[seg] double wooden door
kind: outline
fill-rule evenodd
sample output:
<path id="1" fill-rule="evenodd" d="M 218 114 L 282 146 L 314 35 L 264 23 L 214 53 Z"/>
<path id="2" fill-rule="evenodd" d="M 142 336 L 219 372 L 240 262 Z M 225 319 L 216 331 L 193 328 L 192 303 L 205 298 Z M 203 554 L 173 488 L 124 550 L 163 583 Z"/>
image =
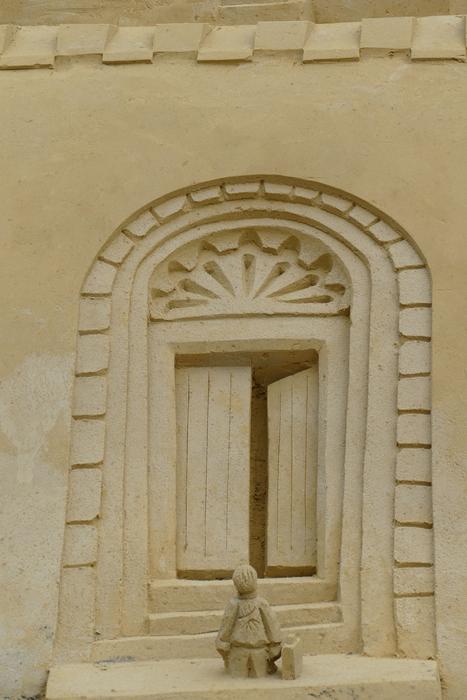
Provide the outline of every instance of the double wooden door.
<path id="1" fill-rule="evenodd" d="M 196 578 L 211 578 L 227 575 L 241 562 L 248 562 L 250 549 L 250 474 L 251 432 L 258 428 L 251 421 L 252 368 L 248 366 L 216 367 L 184 367 L 176 370 L 177 452 L 177 567 L 179 575 Z M 268 438 L 266 525 L 266 575 L 289 575 L 309 571 L 315 565 L 316 549 L 316 492 L 318 417 L 318 369 L 314 367 L 277 380 L 266 387 Z"/>

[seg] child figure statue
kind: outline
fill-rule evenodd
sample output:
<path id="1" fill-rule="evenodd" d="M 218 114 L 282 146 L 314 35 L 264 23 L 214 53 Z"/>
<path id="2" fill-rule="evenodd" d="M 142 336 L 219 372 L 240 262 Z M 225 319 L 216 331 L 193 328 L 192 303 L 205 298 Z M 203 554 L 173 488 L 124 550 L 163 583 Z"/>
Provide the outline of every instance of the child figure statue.
<path id="1" fill-rule="evenodd" d="M 281 631 L 275 613 L 264 599 L 257 596 L 257 573 L 251 565 L 240 565 L 233 572 L 233 581 L 238 595 L 230 600 L 226 607 L 220 629 L 216 641 L 216 649 L 223 658 L 226 669 L 234 677 L 263 677 L 276 671 L 275 661 L 281 656 Z"/>

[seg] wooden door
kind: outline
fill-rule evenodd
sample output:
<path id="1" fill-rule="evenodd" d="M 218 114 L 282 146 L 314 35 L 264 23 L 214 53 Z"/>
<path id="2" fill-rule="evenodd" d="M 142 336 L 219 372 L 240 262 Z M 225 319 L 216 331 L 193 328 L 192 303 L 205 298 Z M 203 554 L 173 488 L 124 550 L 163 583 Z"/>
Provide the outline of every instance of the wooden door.
<path id="1" fill-rule="evenodd" d="M 249 496 L 251 367 L 193 367 L 176 369 L 177 451 L 177 568 L 180 575 L 209 578 L 230 572 L 241 562 L 247 562 L 249 553 Z"/>
<path id="2" fill-rule="evenodd" d="M 312 573 L 316 563 L 316 497 L 318 422 L 318 367 L 316 366 L 275 382 L 268 387 L 268 506 L 267 529 L 267 575 L 290 575 L 302 573 Z"/>

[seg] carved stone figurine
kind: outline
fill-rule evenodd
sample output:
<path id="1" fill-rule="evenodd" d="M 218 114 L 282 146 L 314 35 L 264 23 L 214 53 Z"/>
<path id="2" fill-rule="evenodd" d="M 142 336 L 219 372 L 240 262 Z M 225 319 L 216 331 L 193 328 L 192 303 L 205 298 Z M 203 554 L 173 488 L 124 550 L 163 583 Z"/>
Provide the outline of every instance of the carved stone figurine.
<path id="1" fill-rule="evenodd" d="M 281 656 L 281 629 L 274 612 L 265 600 L 257 596 L 257 573 L 251 565 L 240 565 L 233 572 L 233 581 L 238 595 L 230 600 L 226 607 L 220 629 L 216 641 L 217 650 L 223 658 L 226 669 L 234 677 L 262 677 L 277 671 L 275 661 Z"/>

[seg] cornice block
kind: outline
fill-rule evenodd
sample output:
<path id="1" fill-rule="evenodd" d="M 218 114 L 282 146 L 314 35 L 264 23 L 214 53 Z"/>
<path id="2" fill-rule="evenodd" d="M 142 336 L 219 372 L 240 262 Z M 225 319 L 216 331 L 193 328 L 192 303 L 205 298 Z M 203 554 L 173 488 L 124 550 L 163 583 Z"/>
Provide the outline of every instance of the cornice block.
<path id="1" fill-rule="evenodd" d="M 389 53 L 409 51 L 411 47 L 414 28 L 414 18 L 410 17 L 402 17 L 398 18 L 388 17 L 383 18 L 371 18 L 362 20 L 362 25 L 360 47 L 362 53 L 376 55 L 385 55 Z"/>
<path id="2" fill-rule="evenodd" d="M 0 68 L 7 69 L 41 67 L 53 67 L 56 53 L 56 46 L 58 30 L 58 26 L 42 26 L 31 26 L 19 27 L 12 33 L 11 29 L 4 32 L 3 42 L 7 44 L 0 58 Z"/>
<path id="3" fill-rule="evenodd" d="M 303 54 L 303 62 L 325 61 L 336 60 L 354 60 L 359 58 L 360 54 L 360 40 L 361 22 L 351 22 L 351 23 L 312 25 L 311 31 L 305 44 Z"/>
<path id="4" fill-rule="evenodd" d="M 155 27 L 118 27 L 114 33 L 110 36 L 105 47 L 103 55 L 103 63 L 110 63 L 151 62 L 153 57 L 153 51 Z"/>
<path id="5" fill-rule="evenodd" d="M 260 51 L 276 51 L 299 50 L 303 49 L 306 37 L 309 31 L 310 26 L 310 22 L 304 21 L 288 21 L 286 22 L 266 21 L 258 23 L 256 31 L 254 48 L 255 52 Z"/>
<path id="6" fill-rule="evenodd" d="M 69 24 L 60 26 L 57 39 L 57 56 L 67 56 L 96 55 L 103 54 L 106 44 L 115 33 L 117 29 L 115 26 L 104 24 Z"/>
<path id="7" fill-rule="evenodd" d="M 440 16 L 438 17 L 425 17 L 416 19 L 411 54 L 412 60 L 445 59 L 466 60 L 466 18 L 457 16 Z"/>
<path id="8" fill-rule="evenodd" d="M 214 27 L 204 39 L 199 50 L 197 59 L 199 62 L 212 61 L 242 61 L 251 60 L 253 53 L 256 25 L 242 25 L 238 26 L 224 26 Z"/>
<path id="9" fill-rule="evenodd" d="M 195 57 L 200 62 L 250 61 L 254 53 L 260 56 L 269 52 L 303 51 L 303 62 L 358 60 L 361 55 L 385 56 L 395 53 L 409 53 L 412 60 L 466 60 L 466 16 L 368 18 L 358 22 L 328 24 L 315 24 L 307 20 L 273 21 L 267 20 L 252 24 L 212 26 L 208 23 L 183 22 L 143 26 L 117 26 L 109 24 L 66 24 L 58 26 L 26 26 L 0 25 L 0 69 L 17 68 L 53 67 L 56 56 L 100 55 L 104 63 L 113 64 L 139 62 L 152 63 L 154 54 L 174 53 Z"/>

